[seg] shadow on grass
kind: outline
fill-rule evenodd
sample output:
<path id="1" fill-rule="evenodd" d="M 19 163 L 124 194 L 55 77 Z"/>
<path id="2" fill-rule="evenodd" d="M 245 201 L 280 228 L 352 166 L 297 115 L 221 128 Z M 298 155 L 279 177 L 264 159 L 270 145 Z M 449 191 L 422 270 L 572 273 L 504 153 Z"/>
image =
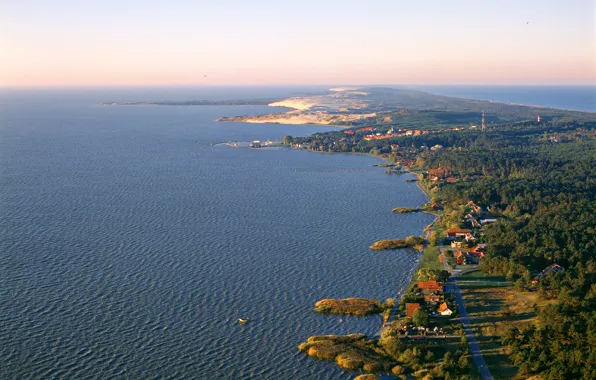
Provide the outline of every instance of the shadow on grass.
<path id="1" fill-rule="evenodd" d="M 457 284 L 460 289 L 464 289 L 485 288 L 504 288 L 511 287 L 513 286 L 509 283 L 501 283 L 495 282 L 491 283 L 487 282 L 480 282 L 476 283 L 459 283 Z"/>

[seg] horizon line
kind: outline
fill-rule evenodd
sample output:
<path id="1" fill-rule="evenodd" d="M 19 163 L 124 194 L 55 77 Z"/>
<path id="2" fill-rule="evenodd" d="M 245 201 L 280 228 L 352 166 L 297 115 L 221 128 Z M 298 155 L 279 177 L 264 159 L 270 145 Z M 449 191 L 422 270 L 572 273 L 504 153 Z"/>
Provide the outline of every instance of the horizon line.
<path id="1" fill-rule="evenodd" d="M 501 87 L 544 87 L 548 86 L 555 87 L 596 87 L 596 83 L 452 83 L 448 84 L 444 83 L 411 83 L 407 84 L 393 83 L 350 84 L 340 83 L 317 84 L 311 83 L 298 84 L 294 83 L 261 84 L 257 83 L 253 84 L 240 83 L 220 84 L 191 83 L 187 84 L 53 84 L 31 85 L 0 85 L 0 89 L 34 89 L 69 88 L 73 89 L 78 88 L 152 88 L 175 87 L 356 87 L 360 88 L 365 87 L 378 87 L 397 86 L 401 87 L 416 86 L 457 86 L 480 87 L 486 86 Z"/>

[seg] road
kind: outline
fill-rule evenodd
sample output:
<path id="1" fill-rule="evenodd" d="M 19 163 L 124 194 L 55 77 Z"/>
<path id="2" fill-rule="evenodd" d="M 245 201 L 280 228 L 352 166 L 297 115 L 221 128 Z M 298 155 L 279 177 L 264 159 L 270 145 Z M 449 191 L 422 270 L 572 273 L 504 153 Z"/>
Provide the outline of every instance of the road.
<path id="1" fill-rule="evenodd" d="M 482 355 L 480 348 L 474 334 L 470 321 L 469 316 L 466 310 L 460 290 L 457 285 L 457 276 L 463 273 L 466 273 L 470 271 L 455 271 L 447 264 L 447 258 L 443 255 L 442 260 L 446 270 L 448 270 L 452 275 L 452 280 L 456 282 L 445 285 L 446 292 L 453 293 L 456 299 L 459 319 L 464 327 L 472 359 L 482 378 L 492 380 L 493 378 Z"/>

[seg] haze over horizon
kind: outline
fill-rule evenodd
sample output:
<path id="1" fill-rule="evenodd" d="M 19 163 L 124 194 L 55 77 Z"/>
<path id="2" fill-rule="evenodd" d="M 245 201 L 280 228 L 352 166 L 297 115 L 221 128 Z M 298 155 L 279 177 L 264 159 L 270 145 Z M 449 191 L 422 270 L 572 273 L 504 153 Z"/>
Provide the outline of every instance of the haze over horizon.
<path id="1" fill-rule="evenodd" d="M 354 85 L 425 84 L 596 84 L 595 1 L 469 1 L 378 1 L 373 4 L 351 1 L 303 1 L 299 3 L 227 0 L 211 4 L 182 0 L 166 2 L 152 1 L 107 1 L 96 3 L 61 0 L 50 2 L 35 0 L 16 3 L 0 0 L 3 9 L 0 18 L 0 86 L 218 85 L 297 85 L 350 84 Z"/>

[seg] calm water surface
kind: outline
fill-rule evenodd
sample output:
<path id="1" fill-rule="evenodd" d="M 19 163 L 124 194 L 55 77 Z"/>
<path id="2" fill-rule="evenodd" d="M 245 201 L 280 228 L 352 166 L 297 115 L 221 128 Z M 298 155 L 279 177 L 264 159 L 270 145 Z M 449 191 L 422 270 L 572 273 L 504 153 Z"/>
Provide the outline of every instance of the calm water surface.
<path id="1" fill-rule="evenodd" d="M 355 374 L 342 371 L 334 364 L 312 360 L 297 351 L 297 345 L 313 334 L 362 332 L 374 335 L 380 324 L 380 317 L 361 318 L 318 315 L 312 311 L 314 302 L 325 297 L 391 297 L 408 279 L 418 256 L 411 251 L 373 252 L 367 248 L 374 240 L 418 234 L 433 218 L 423 214 L 394 214 L 391 207 L 421 205 L 426 199 L 405 176 L 390 176 L 372 165 L 380 161 L 364 156 L 320 154 L 300 151 L 232 149 L 219 144 L 230 140 L 279 139 L 284 135 L 305 135 L 330 128 L 303 126 L 253 125 L 214 122 L 218 116 L 272 111 L 264 107 L 99 107 L 94 104 L 104 101 L 229 98 L 292 95 L 291 90 L 278 88 L 257 90 L 235 89 L 233 94 L 130 90 L 60 91 L 4 91 L 0 98 L 0 378 L 244 378 L 349 379 Z M 251 319 L 244 327 L 237 324 L 238 317 Z"/>

